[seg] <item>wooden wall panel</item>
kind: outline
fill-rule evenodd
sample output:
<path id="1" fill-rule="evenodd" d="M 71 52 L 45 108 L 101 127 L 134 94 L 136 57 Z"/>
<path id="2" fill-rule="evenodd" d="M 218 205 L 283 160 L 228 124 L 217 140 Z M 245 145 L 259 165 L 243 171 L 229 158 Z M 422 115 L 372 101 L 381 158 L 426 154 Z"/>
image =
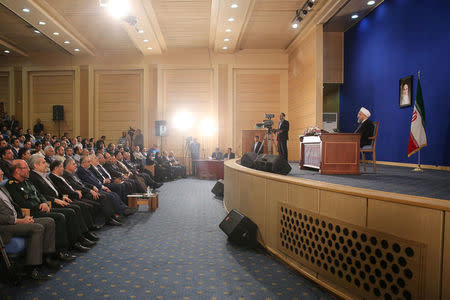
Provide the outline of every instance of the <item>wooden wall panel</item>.
<path id="1" fill-rule="evenodd" d="M 162 82 L 158 85 L 161 88 L 158 109 L 161 113 L 158 117 L 167 121 L 168 136 L 162 140 L 164 150 L 173 150 L 181 158 L 185 139 L 190 136 L 197 138 L 200 144 L 202 158 L 208 158 L 212 153 L 214 148 L 218 146 L 218 119 L 214 87 L 214 70 L 209 68 L 201 69 L 180 69 L 162 69 L 160 79 Z M 186 120 L 192 123 L 192 128 L 188 129 L 176 128 L 176 115 L 181 112 L 186 112 L 190 114 L 192 120 Z M 205 120 L 209 120 L 210 124 L 209 128 L 205 128 L 204 124 Z M 160 139 L 157 140 L 158 144 L 160 144 Z M 210 132 L 204 132 L 210 130 Z"/>
<path id="2" fill-rule="evenodd" d="M 75 80 L 73 71 L 57 71 L 53 72 L 29 72 L 29 113 L 30 126 L 32 126 L 39 117 L 44 125 L 44 130 L 55 135 L 59 135 L 58 129 L 59 127 L 61 136 L 65 132 L 72 136 L 73 131 L 73 107 L 75 95 Z M 53 105 L 64 105 L 64 121 L 57 122 L 53 121 Z"/>
<path id="3" fill-rule="evenodd" d="M 88 90 L 89 82 L 89 76 L 87 67 L 80 70 L 80 109 L 80 135 L 84 137 L 89 137 L 89 94 Z"/>
<path id="4" fill-rule="evenodd" d="M 9 72 L 0 72 L 0 102 L 3 102 L 5 112 L 9 112 L 9 106 L 8 108 L 9 102 Z"/>
<path id="5" fill-rule="evenodd" d="M 357 225 L 362 227 L 366 227 L 367 207 L 367 198 L 360 197 L 338 193 L 326 191 L 320 191 L 320 197 L 319 208 L 320 214 L 325 216 L 342 220 L 346 220 L 346 222 Z"/>
<path id="6" fill-rule="evenodd" d="M 323 48 L 324 60 L 323 64 L 324 68 L 323 79 L 324 83 L 343 83 L 344 68 L 343 64 L 344 60 L 344 32 L 323 32 Z"/>
<path id="7" fill-rule="evenodd" d="M 367 228 L 374 229 L 383 232 L 387 232 L 398 237 L 426 244 L 425 255 L 424 272 L 425 286 L 425 290 L 423 294 L 427 296 L 427 299 L 439 299 L 441 282 L 441 273 L 442 267 L 441 263 L 442 253 L 442 243 L 444 212 L 437 210 L 417 207 L 377 200 L 369 199 L 367 210 L 368 214 L 367 221 Z"/>
<path id="8" fill-rule="evenodd" d="M 96 139 L 105 134 L 107 143 L 111 142 L 116 143 L 122 132 L 128 130 L 130 126 L 136 129 L 142 126 L 143 95 L 142 91 L 143 85 L 143 75 L 140 70 L 132 71 L 122 70 L 124 71 L 95 71 L 95 78 L 94 96 L 95 100 L 94 108 L 95 130 Z"/>
<path id="9" fill-rule="evenodd" d="M 316 29 L 311 31 L 303 40 L 296 49 L 292 51 L 289 55 L 288 92 L 289 97 L 287 118 L 290 122 L 290 138 L 288 142 L 288 151 L 290 160 L 299 160 L 299 143 L 298 136 L 302 134 L 307 127 L 314 126 L 321 126 L 322 118 L 322 76 L 323 72 L 322 67 L 322 27 L 318 25 Z"/>
<path id="10" fill-rule="evenodd" d="M 444 242 L 443 254 L 442 277 L 442 284 L 441 282 L 442 292 L 441 299 L 450 299 L 450 213 L 445 211 L 445 215 Z"/>
<path id="11" fill-rule="evenodd" d="M 256 123 L 260 123 L 264 118 L 264 113 L 275 113 L 274 124 L 275 128 L 278 123 L 278 116 L 280 112 L 280 108 L 283 93 L 282 88 L 282 75 L 283 71 L 277 70 L 243 70 L 237 69 L 234 73 L 235 99 L 235 104 L 234 139 L 234 143 L 237 153 L 242 154 L 242 146 L 241 144 L 242 138 L 241 134 L 243 129 L 253 129 Z M 274 151 L 276 154 L 276 147 Z"/>

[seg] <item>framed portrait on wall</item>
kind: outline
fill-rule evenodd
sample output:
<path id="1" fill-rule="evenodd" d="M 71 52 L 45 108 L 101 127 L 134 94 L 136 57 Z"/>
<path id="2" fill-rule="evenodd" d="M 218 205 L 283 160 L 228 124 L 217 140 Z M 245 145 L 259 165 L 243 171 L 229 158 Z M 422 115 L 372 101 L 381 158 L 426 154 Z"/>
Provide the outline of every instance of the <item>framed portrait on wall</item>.
<path id="1" fill-rule="evenodd" d="M 412 102 L 412 89 L 413 75 L 406 77 L 399 80 L 399 108 L 411 106 Z"/>

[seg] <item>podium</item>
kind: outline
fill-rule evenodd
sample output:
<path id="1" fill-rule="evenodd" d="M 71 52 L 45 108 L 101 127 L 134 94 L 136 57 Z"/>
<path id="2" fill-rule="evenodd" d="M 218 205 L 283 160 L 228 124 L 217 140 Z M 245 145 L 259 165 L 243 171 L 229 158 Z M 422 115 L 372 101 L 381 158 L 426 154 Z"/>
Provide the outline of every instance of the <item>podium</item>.
<path id="1" fill-rule="evenodd" d="M 304 169 L 306 167 L 318 169 L 321 174 L 360 174 L 360 134 L 350 133 L 323 133 L 319 136 L 299 136 L 300 144 L 300 168 Z"/>

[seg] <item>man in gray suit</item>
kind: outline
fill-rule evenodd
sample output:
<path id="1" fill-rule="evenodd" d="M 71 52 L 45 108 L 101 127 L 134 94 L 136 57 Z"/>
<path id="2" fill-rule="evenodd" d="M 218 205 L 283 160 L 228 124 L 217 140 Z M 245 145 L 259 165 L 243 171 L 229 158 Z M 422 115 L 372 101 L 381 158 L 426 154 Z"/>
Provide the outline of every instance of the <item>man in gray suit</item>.
<path id="1" fill-rule="evenodd" d="M 0 236 L 6 245 L 12 237 L 22 237 L 27 238 L 27 245 L 26 264 L 31 278 L 37 280 L 43 280 L 51 278 L 51 276 L 41 273 L 37 267 L 43 263 L 43 255 L 46 256 L 45 261 L 46 265 L 52 268 L 62 268 L 58 261 L 52 259 L 51 256 L 55 251 L 55 224 L 53 219 L 46 217 L 33 219 L 35 218 L 23 215 L 20 207 L 14 202 L 6 188 L 0 185 Z M 3 171 L 0 170 L 0 181 L 3 181 Z"/>

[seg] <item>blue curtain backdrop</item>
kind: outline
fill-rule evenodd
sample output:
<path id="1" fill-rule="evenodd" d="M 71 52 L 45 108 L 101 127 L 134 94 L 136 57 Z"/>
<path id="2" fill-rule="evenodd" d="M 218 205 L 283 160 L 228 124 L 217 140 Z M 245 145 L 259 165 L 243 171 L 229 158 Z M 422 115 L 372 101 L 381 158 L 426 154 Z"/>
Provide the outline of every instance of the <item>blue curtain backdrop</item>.
<path id="1" fill-rule="evenodd" d="M 398 83 L 400 78 L 413 75 L 413 97 L 414 101 L 417 84 L 417 71 L 421 69 L 421 80 L 426 116 L 426 131 L 429 145 L 421 150 L 421 160 L 423 164 L 450 166 L 450 14 L 450 1 L 440 0 L 421 1 L 417 0 L 386 0 L 369 15 L 345 33 L 344 38 L 344 83 L 341 90 L 340 107 L 340 125 L 342 131 L 351 132 L 355 129 L 356 116 L 360 107 L 364 106 L 372 112 L 372 120 L 381 121 L 377 144 L 377 160 L 397 162 L 417 163 L 417 154 L 407 158 L 408 142 L 413 105 L 406 108 L 399 108 L 398 103 L 399 88 Z"/>

